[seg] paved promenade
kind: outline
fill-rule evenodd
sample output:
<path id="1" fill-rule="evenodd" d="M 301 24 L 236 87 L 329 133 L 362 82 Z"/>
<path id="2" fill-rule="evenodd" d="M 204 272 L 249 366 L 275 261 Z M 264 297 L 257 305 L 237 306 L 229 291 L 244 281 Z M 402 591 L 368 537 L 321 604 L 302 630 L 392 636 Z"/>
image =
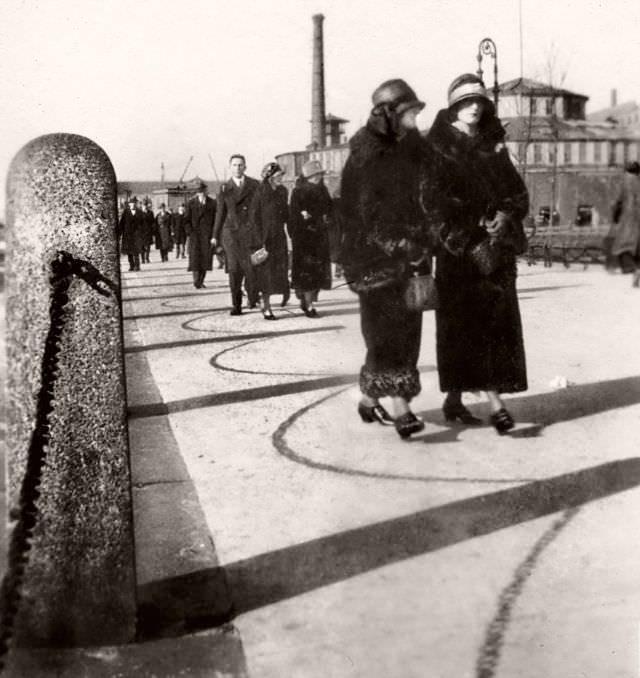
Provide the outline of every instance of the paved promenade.
<path id="1" fill-rule="evenodd" d="M 69 673 L 70 659 L 57 658 L 66 675 L 292 678 L 630 678 L 639 675 L 640 611 L 640 448 L 640 290 L 632 290 L 628 276 L 606 274 L 601 268 L 521 266 L 519 284 L 530 385 L 528 392 L 509 397 L 508 404 L 518 423 L 512 434 L 500 438 L 489 425 L 472 428 L 444 424 L 435 361 L 433 313 L 425 314 L 420 366 L 423 388 L 413 407 L 426 423 L 425 431 L 405 442 L 391 429 L 361 423 L 356 413 L 358 372 L 363 356 L 356 296 L 343 286 L 321 294 L 318 319 L 307 319 L 293 301 L 282 310 L 274 298 L 277 322 L 266 322 L 258 310 L 230 318 L 226 276 L 218 269 L 208 275 L 205 290 L 194 290 L 183 259 L 122 274 L 140 611 L 144 640 L 134 647 L 102 649 L 73 661 L 85 668 L 95 661 L 94 673 Z M 487 406 L 471 393 L 464 400 L 486 422 Z"/>
<path id="2" fill-rule="evenodd" d="M 183 263 L 172 261 L 124 274 L 132 442 L 139 509 L 151 492 L 191 507 L 180 531 L 172 528 L 154 547 L 162 557 L 140 555 L 141 581 L 148 584 L 150 601 L 158 581 L 184 584 L 193 606 L 210 599 L 215 615 L 233 608 L 234 637 L 241 642 L 243 663 L 235 669 L 255 678 L 490 677 L 554 678 L 636 676 L 639 668 L 640 604 L 637 574 L 640 563 L 640 459 L 638 443 L 640 428 L 640 294 L 625 276 L 607 274 L 601 268 L 522 266 L 519 285 L 530 380 L 529 392 L 508 399 L 519 426 L 510 435 L 500 438 L 489 425 L 472 429 L 443 423 L 435 364 L 433 314 L 426 314 L 420 363 L 424 389 L 413 405 L 428 425 L 423 433 L 404 443 L 392 429 L 363 424 L 356 415 L 357 376 L 363 353 L 356 297 L 343 286 L 321 295 L 318 319 L 307 319 L 294 303 L 276 311 L 278 322 L 266 322 L 258 311 L 231 318 L 225 275 L 216 270 L 208 276 L 207 289 L 194 291 Z M 143 455 L 136 454 L 150 429 L 164 431 L 165 445 Z M 466 399 L 474 413 L 486 417 L 486 406 L 471 394 Z"/>

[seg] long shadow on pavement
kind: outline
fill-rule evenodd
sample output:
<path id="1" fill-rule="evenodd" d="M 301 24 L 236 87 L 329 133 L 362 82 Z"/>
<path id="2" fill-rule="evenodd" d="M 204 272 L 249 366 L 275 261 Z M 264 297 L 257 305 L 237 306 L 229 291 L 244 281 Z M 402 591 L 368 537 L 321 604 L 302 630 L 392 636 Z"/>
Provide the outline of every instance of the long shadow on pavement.
<path id="1" fill-rule="evenodd" d="M 415 513 L 305 542 L 226 565 L 224 569 L 232 597 L 234 615 L 245 613 L 367 572 L 374 569 L 439 550 L 458 543 L 607 497 L 640 486 L 640 457 L 612 462 L 516 487 L 465 499 Z M 206 589 L 208 578 L 220 578 L 219 567 L 145 585 L 151 589 L 143 593 L 156 595 L 164 588 L 185 587 L 191 599 L 199 599 L 193 587 Z"/>

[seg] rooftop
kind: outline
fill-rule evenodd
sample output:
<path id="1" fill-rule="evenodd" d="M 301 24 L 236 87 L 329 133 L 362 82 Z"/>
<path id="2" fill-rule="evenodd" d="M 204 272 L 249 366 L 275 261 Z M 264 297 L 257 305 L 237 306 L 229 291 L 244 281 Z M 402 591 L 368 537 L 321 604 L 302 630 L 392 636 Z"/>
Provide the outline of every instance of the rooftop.
<path id="1" fill-rule="evenodd" d="M 504 95 L 522 94 L 542 96 L 569 96 L 581 98 L 586 100 L 590 97 L 561 88 L 558 88 L 546 83 L 539 82 L 529 78 L 517 78 L 505 82 L 499 85 L 500 93 Z"/>

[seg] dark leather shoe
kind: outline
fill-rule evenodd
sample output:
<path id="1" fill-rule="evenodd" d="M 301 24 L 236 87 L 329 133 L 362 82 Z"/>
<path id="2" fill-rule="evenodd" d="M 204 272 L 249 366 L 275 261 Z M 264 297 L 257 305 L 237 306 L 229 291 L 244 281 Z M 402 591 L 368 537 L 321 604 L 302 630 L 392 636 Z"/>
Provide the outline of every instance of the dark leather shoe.
<path id="1" fill-rule="evenodd" d="M 499 435 L 503 435 L 515 426 L 515 422 L 509 412 L 504 407 L 495 412 L 490 415 L 490 422 L 497 431 Z"/>
<path id="2" fill-rule="evenodd" d="M 394 423 L 396 430 L 402 439 L 408 439 L 413 433 L 417 433 L 425 428 L 425 425 L 423 421 L 417 418 L 413 412 L 410 411 L 400 417 L 396 418 Z"/>
<path id="3" fill-rule="evenodd" d="M 360 403 L 358 406 L 358 412 L 363 422 L 368 423 L 378 422 L 383 425 L 392 426 L 395 424 L 394 420 L 382 405 L 378 404 L 370 407 Z"/>
<path id="4" fill-rule="evenodd" d="M 263 311 L 263 316 L 265 320 L 274 320 L 278 319 L 276 317 L 271 310 L 267 310 L 269 311 Z"/>
<path id="5" fill-rule="evenodd" d="M 461 402 L 453 403 L 445 399 L 442 409 L 446 421 L 453 422 L 457 420 L 466 425 L 478 425 L 482 424 L 482 420 L 479 418 L 474 416 Z"/>
<path id="6" fill-rule="evenodd" d="M 235 316 L 242 315 L 242 310 L 239 308 L 232 308 L 230 312 L 231 317 L 232 316 Z"/>
<path id="7" fill-rule="evenodd" d="M 305 310 L 305 315 L 310 318 L 315 318 L 319 317 L 317 312 L 315 308 L 313 308 Z"/>

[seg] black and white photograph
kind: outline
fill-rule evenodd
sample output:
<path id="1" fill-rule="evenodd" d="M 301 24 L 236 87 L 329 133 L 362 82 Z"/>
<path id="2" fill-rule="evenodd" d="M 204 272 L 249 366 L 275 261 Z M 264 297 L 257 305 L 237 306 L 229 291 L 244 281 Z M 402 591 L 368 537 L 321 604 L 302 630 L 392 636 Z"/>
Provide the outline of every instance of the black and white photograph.
<path id="1" fill-rule="evenodd" d="M 635 0 L 349 0 L 182 0 L 3 0 L 0 9 L 0 457 L 0 678 L 637 678 L 640 674 L 640 165 L 640 4 Z"/>

